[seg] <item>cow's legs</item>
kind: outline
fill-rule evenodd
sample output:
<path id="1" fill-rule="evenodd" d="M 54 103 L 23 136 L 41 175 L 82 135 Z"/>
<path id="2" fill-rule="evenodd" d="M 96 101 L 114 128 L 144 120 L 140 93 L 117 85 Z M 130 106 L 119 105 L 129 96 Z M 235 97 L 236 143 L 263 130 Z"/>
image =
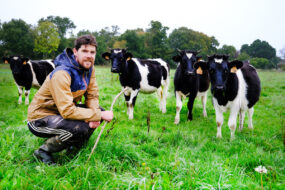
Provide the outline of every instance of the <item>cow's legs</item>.
<path id="1" fill-rule="evenodd" d="M 191 95 L 191 92 L 190 94 L 187 106 L 188 106 L 188 120 L 190 120 L 191 122 L 192 118 L 192 111 L 194 102 L 196 95 L 195 96 L 193 92 Z"/>
<path id="2" fill-rule="evenodd" d="M 163 94 L 162 101 L 163 102 L 162 109 L 162 113 L 166 113 L 167 109 L 166 111 L 167 96 L 169 84 L 169 76 L 166 81 L 166 83 L 167 84 L 163 85 L 163 89 L 162 96 Z"/>
<path id="3" fill-rule="evenodd" d="M 21 87 L 17 85 L 18 89 L 18 93 L 19 97 L 18 100 L 18 104 L 22 104 L 22 99 L 23 87 Z"/>
<path id="4" fill-rule="evenodd" d="M 26 90 L 25 88 L 25 104 L 28 105 L 29 103 L 29 98 L 30 90 Z"/>
<path id="5" fill-rule="evenodd" d="M 217 127 L 217 135 L 216 137 L 218 138 L 222 138 L 222 132 L 221 134 L 223 122 L 224 117 L 223 119 L 223 113 L 219 108 L 215 106 L 216 121 Z"/>
<path id="6" fill-rule="evenodd" d="M 207 117 L 206 105 L 207 99 L 207 91 L 205 94 L 201 96 L 201 101 L 203 105 L 203 116 L 206 117 Z"/>
<path id="7" fill-rule="evenodd" d="M 239 114 L 239 131 L 242 131 L 243 130 L 243 126 L 245 117 L 245 110 L 240 109 Z"/>
<path id="8" fill-rule="evenodd" d="M 176 90 L 175 94 L 176 92 L 176 114 L 174 123 L 177 124 L 180 122 L 180 113 L 182 106 L 182 97 Z"/>
<path id="9" fill-rule="evenodd" d="M 137 95 L 139 91 L 140 90 L 134 90 L 136 91 L 132 91 L 129 93 L 127 92 L 128 95 L 125 94 L 125 97 L 128 110 L 127 113 L 129 117 L 130 120 L 134 119 L 133 118 L 133 112 L 134 108 Z"/>
<path id="10" fill-rule="evenodd" d="M 238 110 L 239 112 L 239 106 L 233 106 L 230 110 L 230 114 L 228 122 L 228 125 L 230 129 L 231 133 L 231 139 L 232 141 L 235 137 L 235 133 L 237 120 Z"/>
<path id="11" fill-rule="evenodd" d="M 157 93 L 159 100 L 160 104 L 159 106 L 160 112 L 161 110 L 164 114 L 166 112 L 163 112 L 163 87 L 162 86 L 157 89 Z"/>
<path id="12" fill-rule="evenodd" d="M 248 112 L 248 127 L 249 129 L 253 129 L 252 116 L 253 118 L 254 108 L 253 107 L 249 109 Z"/>

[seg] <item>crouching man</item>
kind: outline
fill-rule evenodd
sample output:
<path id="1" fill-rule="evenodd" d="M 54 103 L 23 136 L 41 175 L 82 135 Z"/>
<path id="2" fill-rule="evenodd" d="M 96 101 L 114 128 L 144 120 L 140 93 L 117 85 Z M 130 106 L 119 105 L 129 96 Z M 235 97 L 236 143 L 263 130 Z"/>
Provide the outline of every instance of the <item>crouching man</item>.
<path id="1" fill-rule="evenodd" d="M 95 37 L 91 35 L 84 35 L 76 39 L 74 45 L 73 49 L 66 48 L 55 60 L 56 69 L 50 74 L 34 97 L 28 109 L 28 126 L 30 131 L 36 136 L 41 137 L 48 138 L 45 143 L 36 150 L 34 154 L 41 162 L 48 164 L 55 164 L 51 153 L 57 152 L 70 147 L 81 147 L 91 136 L 95 128 L 97 128 L 102 120 L 110 122 L 113 118 L 113 111 L 104 111 L 99 105 L 99 96 L 98 89 L 95 78 L 95 73 L 94 64 L 97 45 Z M 85 100 L 85 105 L 78 105 L 77 102 L 81 99 L 84 94 Z"/>

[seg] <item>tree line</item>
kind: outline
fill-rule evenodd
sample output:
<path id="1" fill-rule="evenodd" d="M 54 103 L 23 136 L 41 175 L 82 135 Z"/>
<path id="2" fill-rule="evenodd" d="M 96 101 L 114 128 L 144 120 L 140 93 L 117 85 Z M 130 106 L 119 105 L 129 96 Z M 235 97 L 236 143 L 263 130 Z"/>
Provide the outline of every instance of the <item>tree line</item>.
<path id="1" fill-rule="evenodd" d="M 41 18 L 38 22 L 36 26 L 32 26 L 21 19 L 13 19 L 8 22 L 0 23 L 0 56 L 21 55 L 33 59 L 55 58 L 60 53 L 67 47 L 73 47 L 74 40 L 79 36 L 85 34 L 93 34 L 97 40 L 98 46 L 95 64 L 105 64 L 106 62 L 100 55 L 110 48 L 127 48 L 135 57 L 144 58 L 161 58 L 169 62 L 173 68 L 176 64 L 172 61 L 172 57 L 177 53 L 176 49 L 188 49 L 200 52 L 200 55 L 207 60 L 207 55 L 218 54 L 226 54 L 230 56 L 230 59 L 237 59 L 242 61 L 246 60 L 250 60 L 251 64 L 258 68 L 267 69 L 276 68 L 281 59 L 276 56 L 276 49 L 271 46 L 268 42 L 258 39 L 251 43 L 242 45 L 240 51 L 231 45 L 224 45 L 219 48 L 219 41 L 213 36 L 209 36 L 205 34 L 186 27 L 180 27 L 167 34 L 169 28 L 158 21 L 150 21 L 149 28 L 144 29 L 138 28 L 134 30 L 127 30 L 121 34 L 119 32 L 119 27 L 115 25 L 110 27 L 106 27 L 98 31 L 81 30 L 75 36 L 72 31 L 77 27 L 68 17 L 50 16 L 46 18 Z"/>

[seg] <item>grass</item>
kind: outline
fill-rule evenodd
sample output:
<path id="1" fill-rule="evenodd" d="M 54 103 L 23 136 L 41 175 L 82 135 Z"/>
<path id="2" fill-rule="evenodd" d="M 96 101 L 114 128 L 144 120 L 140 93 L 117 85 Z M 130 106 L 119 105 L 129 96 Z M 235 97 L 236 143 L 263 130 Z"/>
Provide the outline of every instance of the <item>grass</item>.
<path id="1" fill-rule="evenodd" d="M 13 77 L 7 65 L 0 65 L 0 189 L 261 189 L 261 175 L 253 170 L 261 164 L 268 169 L 268 173 L 263 175 L 263 189 L 285 189 L 285 157 L 283 141 L 285 125 L 285 72 L 259 71 L 262 87 L 260 101 L 256 104 L 253 118 L 254 130 L 248 130 L 246 117 L 244 130 L 240 132 L 236 131 L 236 137 L 235 141 L 230 141 L 230 131 L 227 126 L 228 113 L 226 114 L 222 131 L 223 139 L 216 139 L 215 113 L 211 101 L 211 93 L 208 94 L 207 108 L 208 118 L 203 118 L 202 113 L 202 107 L 200 99 L 195 100 L 193 112 L 193 121 L 189 122 L 186 120 L 187 108 L 185 99 L 181 113 L 181 121 L 179 125 L 174 125 L 174 121 L 176 106 L 173 88 L 173 78 L 174 70 L 171 70 L 172 79 L 167 102 L 167 114 L 162 114 L 159 110 L 159 103 L 155 94 L 151 95 L 139 94 L 134 112 L 134 120 L 128 120 L 123 96 L 119 98 L 114 107 L 114 111 L 116 122 L 108 124 L 93 155 L 86 165 L 86 161 L 91 151 L 100 129 L 95 131 L 87 145 L 74 157 L 67 155 L 65 151 L 55 154 L 55 158 L 59 164 L 55 166 L 47 166 L 36 161 L 32 154 L 45 140 L 34 136 L 29 131 L 26 124 L 27 106 L 17 104 L 18 98 L 17 88 L 13 81 Z M 110 75 L 110 68 L 102 67 L 96 67 L 97 82 L 100 90 L 100 103 L 104 108 L 109 109 L 112 100 L 121 89 L 117 75 Z M 150 130 L 148 134 L 147 115 L 150 111 Z M 33 89 L 30 97 L 30 101 L 37 90 Z"/>

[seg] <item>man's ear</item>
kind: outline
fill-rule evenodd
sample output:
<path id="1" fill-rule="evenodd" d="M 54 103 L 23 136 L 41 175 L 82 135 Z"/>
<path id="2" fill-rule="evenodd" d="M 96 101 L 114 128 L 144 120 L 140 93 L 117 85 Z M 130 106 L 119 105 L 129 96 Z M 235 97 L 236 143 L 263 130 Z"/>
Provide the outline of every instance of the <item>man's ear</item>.
<path id="1" fill-rule="evenodd" d="M 102 57 L 106 60 L 110 60 L 110 58 L 111 54 L 108 52 L 106 52 L 102 54 Z"/>
<path id="2" fill-rule="evenodd" d="M 133 55 L 129 52 L 126 52 L 126 54 L 124 56 L 127 61 L 130 61 L 128 60 L 132 59 Z"/>
<path id="3" fill-rule="evenodd" d="M 233 60 L 235 61 L 230 62 L 228 65 L 230 69 L 231 74 L 232 73 L 236 73 L 237 71 L 237 69 L 239 69 L 243 66 L 243 62 L 238 60 Z"/>
<path id="4" fill-rule="evenodd" d="M 28 58 L 21 58 L 23 64 L 26 65 L 29 60 Z"/>
<path id="5" fill-rule="evenodd" d="M 181 61 L 181 56 L 177 55 L 178 56 L 173 56 L 172 59 L 173 61 L 177 62 L 177 63 Z"/>
<path id="6" fill-rule="evenodd" d="M 201 75 L 204 73 L 202 72 L 208 69 L 208 63 L 204 61 L 199 61 L 194 63 L 194 68 L 196 69 L 196 73 Z"/>
<path id="7" fill-rule="evenodd" d="M 2 59 L 4 63 L 5 64 L 9 64 L 10 58 L 6 57 L 3 57 Z"/>

